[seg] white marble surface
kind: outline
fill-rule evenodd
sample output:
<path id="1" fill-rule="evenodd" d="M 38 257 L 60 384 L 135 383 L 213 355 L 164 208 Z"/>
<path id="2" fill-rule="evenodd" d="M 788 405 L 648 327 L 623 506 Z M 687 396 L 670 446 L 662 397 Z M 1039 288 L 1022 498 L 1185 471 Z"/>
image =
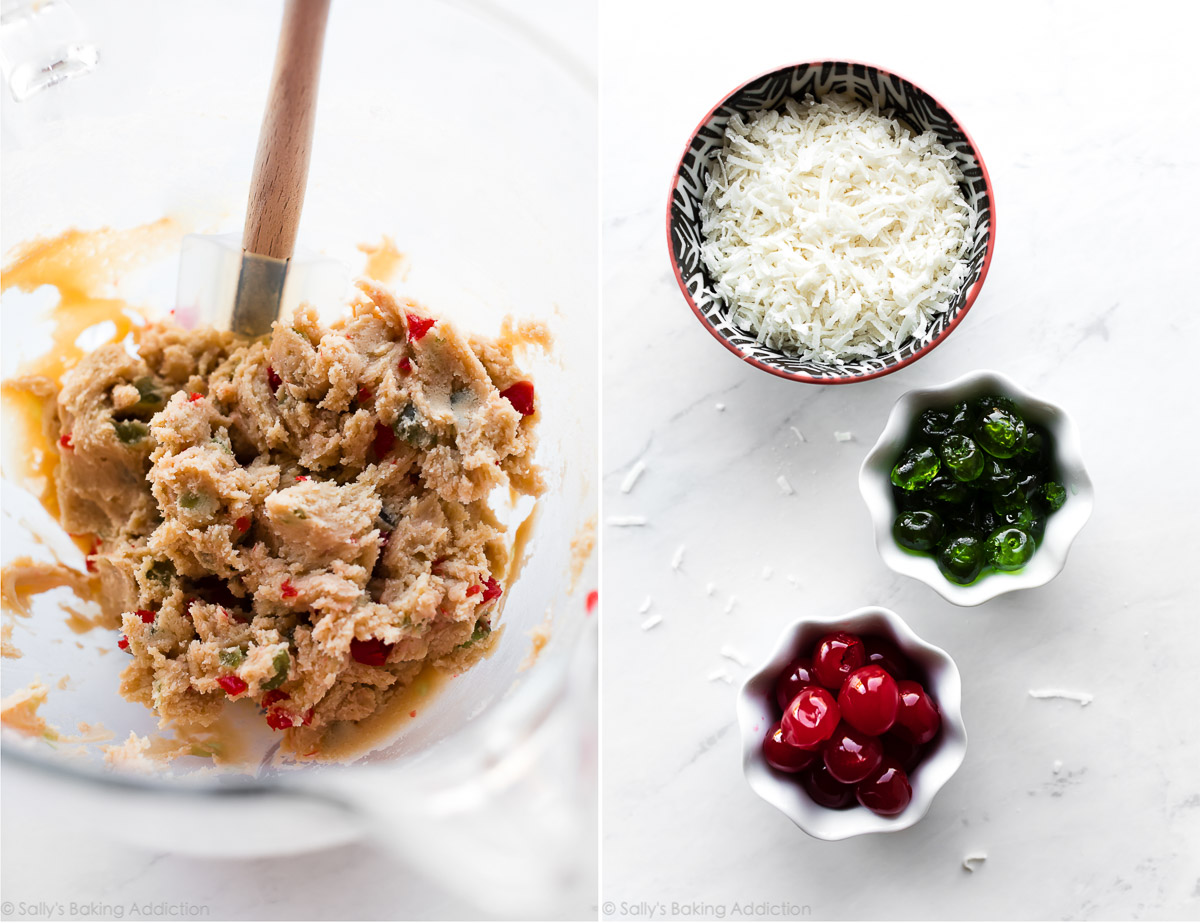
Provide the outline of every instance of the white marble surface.
<path id="1" fill-rule="evenodd" d="M 363 842 L 295 857 L 221 861 L 121 845 L 115 831 L 97 828 L 92 818 L 59 803 L 57 780 L 8 767 L 2 783 L 3 919 L 89 918 L 250 919 L 475 919 L 481 914 L 471 897 L 470 875 L 453 891 L 441 887 L 382 848 Z M 560 3 L 555 0 L 446 0 L 443 4 L 524 35 L 529 55 L 547 55 L 595 93 L 596 68 L 595 7 L 587 2 Z M 133 26 L 118 31 L 97 0 L 72 1 L 111 62 L 157 41 L 188 41 L 188 17 L 222 15 L 231 21 L 243 14 L 241 42 L 252 43 L 254 34 L 273 34 L 280 4 L 264 4 L 252 12 L 238 0 L 227 0 L 215 13 L 210 0 L 179 8 L 180 34 L 148 34 L 131 3 L 122 10 L 122 21 Z M 354 37 L 340 28 L 337 2 L 333 7 L 329 43 L 354 43 Z M 158 90 L 168 93 L 172 79 L 188 79 L 186 74 L 157 74 Z M 213 67 L 220 67 L 220 48 L 214 48 Z M 5 119 L 17 114 L 5 99 Z M 412 6 L 411 16 L 420 17 L 420 5 Z M 411 87 L 410 92 L 427 92 L 427 87 Z"/>
<path id="2" fill-rule="evenodd" d="M 771 916 L 827 918 L 1196 918 L 1200 912 L 1200 751 L 1194 708 L 1200 630 L 1194 585 L 1197 437 L 1192 352 L 1199 332 L 1193 290 L 1199 139 L 1190 38 L 1198 18 L 1192 4 L 853 4 L 608 1 L 602 18 L 604 237 L 604 514 L 647 516 L 647 527 L 605 529 L 603 911 L 620 916 L 737 916 L 734 903 L 772 902 Z M 973 311 L 948 341 L 908 370 L 862 385 L 821 388 L 778 380 L 740 364 L 696 323 L 678 291 L 668 262 L 663 220 L 671 172 L 693 127 L 716 100 L 741 81 L 781 63 L 841 56 L 887 65 L 928 88 L 962 118 L 984 153 L 996 188 L 998 244 L 989 279 Z M 962 670 L 969 754 L 924 821 L 908 831 L 829 844 L 810 839 L 750 792 L 741 775 L 731 686 L 705 677 L 723 665 L 740 681 L 749 672 L 717 653 L 727 642 L 760 662 L 785 624 L 800 613 L 836 613 L 874 602 L 897 610 L 920 635 L 950 651 Z M 1098 504 L 1062 575 L 1048 586 L 960 611 L 917 582 L 890 574 L 877 557 L 856 483 L 858 467 L 902 391 L 992 366 L 1068 409 L 1080 427 Z M 1093 704 L 1031 699 L 1027 690 L 1050 685 L 1090 691 Z M 662 623 L 644 632 L 639 608 L 648 595 Z M 618 487 L 639 458 L 648 466 L 628 496 Z M 989 857 L 973 874 L 960 863 L 977 849 Z M 796 490 L 784 497 L 775 482 L 782 473 Z M 851 442 L 835 442 L 834 430 L 854 432 Z"/>

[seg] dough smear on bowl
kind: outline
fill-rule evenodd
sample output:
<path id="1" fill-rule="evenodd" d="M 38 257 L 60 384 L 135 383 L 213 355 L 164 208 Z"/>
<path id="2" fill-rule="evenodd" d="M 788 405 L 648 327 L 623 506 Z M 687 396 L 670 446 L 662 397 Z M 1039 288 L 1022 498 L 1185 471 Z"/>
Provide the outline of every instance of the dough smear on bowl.
<path id="1" fill-rule="evenodd" d="M 89 561 L 101 580 L 104 612 L 131 658 L 120 679 L 123 696 L 153 708 L 164 722 L 211 725 L 227 700 L 253 699 L 293 751 L 311 756 L 330 722 L 365 719 L 427 664 L 458 672 L 486 654 L 510 562 L 505 530 L 487 501 L 497 486 L 536 496 L 544 486 L 534 459 L 536 421 L 533 390 L 502 343 L 462 333 L 374 284 L 361 283 L 349 316 L 327 327 L 307 308 L 261 341 L 246 343 L 225 332 L 154 323 L 139 333 L 135 356 L 117 343 L 96 349 L 67 374 L 56 400 L 60 464 L 57 482 L 62 523 L 68 532 L 93 534 L 98 541 Z"/>

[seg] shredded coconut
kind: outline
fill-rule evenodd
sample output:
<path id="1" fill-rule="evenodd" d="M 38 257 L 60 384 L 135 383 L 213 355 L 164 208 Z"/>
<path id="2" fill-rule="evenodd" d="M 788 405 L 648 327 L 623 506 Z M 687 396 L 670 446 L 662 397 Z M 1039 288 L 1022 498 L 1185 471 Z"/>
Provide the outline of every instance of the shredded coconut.
<path id="1" fill-rule="evenodd" d="M 796 427 L 792 426 L 790 428 L 797 438 L 799 442 L 803 443 L 807 441 L 806 440 L 802 432 Z"/>
<path id="2" fill-rule="evenodd" d="M 736 604 L 737 600 L 736 596 L 731 595 L 727 601 L 723 612 L 727 614 L 731 613 Z"/>
<path id="3" fill-rule="evenodd" d="M 720 680 L 728 684 L 732 683 L 733 679 L 732 675 L 724 666 L 720 666 L 712 671 L 707 677 L 708 682 Z"/>
<path id="4" fill-rule="evenodd" d="M 723 412 L 726 408 L 726 404 L 719 402 L 715 404 L 715 409 L 719 412 Z"/>
<path id="5" fill-rule="evenodd" d="M 648 522 L 647 517 L 636 515 L 627 515 L 623 516 L 617 515 L 607 517 L 606 524 L 619 527 L 630 527 L 645 526 Z"/>
<path id="6" fill-rule="evenodd" d="M 966 855 L 962 862 L 963 868 L 969 872 L 974 872 L 987 858 L 987 852 L 977 852 Z"/>
<path id="7" fill-rule="evenodd" d="M 642 614 L 648 612 L 652 605 L 652 597 L 647 596 L 639 608 L 637 613 Z"/>
<path id="8" fill-rule="evenodd" d="M 834 431 L 833 435 L 837 442 L 848 442 L 853 440 L 853 433 L 848 431 Z"/>
<path id="9" fill-rule="evenodd" d="M 748 660 L 742 652 L 730 645 L 726 644 L 720 650 L 721 656 L 731 660 L 743 667 L 747 665 Z"/>
<path id="10" fill-rule="evenodd" d="M 729 118 L 722 151 L 714 158 L 702 206 L 702 258 L 737 326 L 755 332 L 760 343 L 810 359 L 833 363 L 891 352 L 911 337 L 922 338 L 969 273 L 965 257 L 973 241 L 976 215 L 959 188 L 964 179 L 951 151 L 931 131 L 916 135 L 895 119 L 846 99 L 786 99 L 782 108 Z"/>
<path id="11" fill-rule="evenodd" d="M 623 480 L 620 486 L 621 492 L 625 494 L 630 493 L 639 478 L 646 469 L 646 465 L 644 461 L 639 459 L 634 464 Z"/>
<path id="12" fill-rule="evenodd" d="M 659 625 L 662 621 L 662 615 L 655 614 L 644 620 L 641 624 L 641 628 L 643 631 L 647 631 Z"/>
<path id="13" fill-rule="evenodd" d="M 681 545 L 676 549 L 671 562 L 672 569 L 678 571 L 681 567 L 685 552 L 685 545 Z"/>
<path id="14" fill-rule="evenodd" d="M 713 596 L 715 593 L 716 587 L 714 583 L 710 582 L 706 584 L 705 591 L 706 596 Z"/>
<path id="15" fill-rule="evenodd" d="M 761 576 L 763 580 L 770 580 L 774 573 L 772 567 L 768 565 L 763 567 Z"/>
<path id="16" fill-rule="evenodd" d="M 1082 706 L 1086 706 L 1091 703 L 1094 697 L 1091 693 L 1081 692 L 1076 692 L 1060 689 L 1043 689 L 1035 690 L 1031 689 L 1028 694 L 1035 699 L 1048 699 L 1057 698 L 1070 700 L 1078 702 Z"/>
<path id="17" fill-rule="evenodd" d="M 788 480 L 783 474 L 777 477 L 776 482 L 783 494 L 788 495 L 794 495 L 794 489 Z"/>

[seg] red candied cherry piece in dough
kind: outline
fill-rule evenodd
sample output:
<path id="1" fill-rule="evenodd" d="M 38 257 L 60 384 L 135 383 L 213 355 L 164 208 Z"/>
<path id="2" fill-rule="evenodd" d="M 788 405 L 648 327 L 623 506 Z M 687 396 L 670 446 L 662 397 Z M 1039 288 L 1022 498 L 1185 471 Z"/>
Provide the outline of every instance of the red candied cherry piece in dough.
<path id="1" fill-rule="evenodd" d="M 879 637 L 864 637 L 863 641 L 866 657 L 865 665 L 876 665 L 881 667 L 887 672 L 898 682 L 908 678 L 911 674 L 911 667 L 907 659 L 897 646 L 889 640 Z"/>
<path id="2" fill-rule="evenodd" d="M 884 816 L 891 816 L 901 813 L 911 801 L 912 789 L 906 772 L 896 761 L 886 756 L 877 770 L 856 786 L 856 795 L 860 804 L 877 814 Z"/>
<path id="3" fill-rule="evenodd" d="M 853 787 L 841 783 L 832 776 L 823 761 L 816 762 L 800 776 L 800 782 L 810 799 L 820 806 L 832 809 L 838 809 L 850 806 L 854 801 L 855 796 Z"/>
<path id="4" fill-rule="evenodd" d="M 763 754 L 767 764 L 782 772 L 793 773 L 800 772 L 814 762 L 817 755 L 815 751 L 802 749 L 788 744 L 782 738 L 782 726 L 777 722 L 770 730 L 763 741 Z"/>
<path id="5" fill-rule="evenodd" d="M 418 315 L 411 313 L 406 313 L 406 320 L 408 328 L 408 333 L 410 341 L 417 341 L 423 338 L 436 323 L 436 318 L 424 318 Z"/>
<path id="6" fill-rule="evenodd" d="M 860 638 L 847 632 L 838 631 L 825 636 L 818 643 L 814 650 L 812 661 L 814 672 L 821 685 L 831 690 L 838 690 L 847 676 L 866 662 L 864 646 Z"/>
<path id="7" fill-rule="evenodd" d="M 352 639 L 350 645 L 350 652 L 353 660 L 368 666 L 384 666 L 394 646 L 379 639 L 372 638 L 366 640 Z"/>
<path id="8" fill-rule="evenodd" d="M 529 381 L 519 381 L 500 392 L 500 396 L 507 400 L 522 416 L 531 416 L 535 411 L 535 405 L 534 398 L 535 392 L 533 383 Z"/>
<path id="9" fill-rule="evenodd" d="M 840 719 L 839 710 L 836 700 L 829 691 L 816 686 L 803 689 L 786 709 L 782 718 L 783 740 L 790 745 L 806 749 L 814 749 L 834 734 Z"/>
<path id="10" fill-rule="evenodd" d="M 893 733 L 919 745 L 926 744 L 936 736 L 941 725 L 940 715 L 936 704 L 920 684 L 914 681 L 903 681 L 898 684 L 899 704 Z"/>
<path id="11" fill-rule="evenodd" d="M 791 664 L 777 682 L 775 689 L 776 700 L 782 710 L 786 710 L 802 689 L 808 686 L 820 685 L 816 679 L 809 658 L 799 658 Z"/>
<path id="12" fill-rule="evenodd" d="M 887 732 L 895 722 L 899 705 L 899 695 L 896 681 L 879 666 L 869 665 L 857 669 L 846 678 L 838 697 L 839 708 L 845 721 L 864 733 L 877 736 Z"/>
<path id="13" fill-rule="evenodd" d="M 831 775 L 837 780 L 846 784 L 856 784 L 877 769 L 883 758 L 884 750 L 879 738 L 860 732 L 843 721 L 823 749 L 824 762 Z"/>

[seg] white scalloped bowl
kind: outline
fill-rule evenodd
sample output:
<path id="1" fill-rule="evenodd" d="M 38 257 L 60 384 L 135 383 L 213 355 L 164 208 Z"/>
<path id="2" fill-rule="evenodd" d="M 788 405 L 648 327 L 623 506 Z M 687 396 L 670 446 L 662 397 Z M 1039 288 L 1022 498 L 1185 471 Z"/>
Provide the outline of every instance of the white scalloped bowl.
<path id="1" fill-rule="evenodd" d="M 898 399 L 876 444 L 867 455 L 860 470 L 859 487 L 873 520 L 876 546 L 883 561 L 894 572 L 920 580 L 956 606 L 975 606 L 1008 592 L 1042 586 L 1059 574 L 1065 565 L 1071 545 L 1090 516 L 1094 501 L 1093 485 L 1085 469 L 1078 431 L 1063 409 L 1033 395 L 1002 374 L 988 370 L 977 370 L 938 387 L 909 391 Z M 946 407 L 991 393 L 1013 398 L 1029 420 L 1045 428 L 1053 437 L 1056 462 L 1068 495 L 1064 506 L 1047 518 L 1044 538 L 1029 563 L 1017 572 L 991 572 L 966 587 L 951 582 L 942 575 L 933 556 L 909 552 L 896 543 L 891 528 L 898 512 L 893 498 L 890 479 L 891 469 L 902 451 L 912 422 L 926 409 Z"/>
<path id="2" fill-rule="evenodd" d="M 967 739 L 961 713 L 961 678 L 955 662 L 945 651 L 920 639 L 896 613 L 881 607 L 865 607 L 841 616 L 800 618 L 783 631 L 770 659 L 747 679 L 737 696 L 737 712 L 742 741 L 744 775 L 754 792 L 785 815 L 810 836 L 826 840 L 838 840 L 862 834 L 903 830 L 917 823 L 928 811 L 936 794 L 955 773 L 965 758 Z M 786 666 L 798 657 L 806 655 L 823 635 L 835 630 L 888 638 L 924 675 L 926 688 L 939 707 L 943 725 L 921 762 L 909 776 L 913 792 L 909 806 L 897 816 L 882 817 L 859 805 L 839 810 L 825 808 L 810 800 L 795 775 L 780 772 L 767 765 L 762 753 L 762 740 L 779 716 L 773 687 Z"/>

